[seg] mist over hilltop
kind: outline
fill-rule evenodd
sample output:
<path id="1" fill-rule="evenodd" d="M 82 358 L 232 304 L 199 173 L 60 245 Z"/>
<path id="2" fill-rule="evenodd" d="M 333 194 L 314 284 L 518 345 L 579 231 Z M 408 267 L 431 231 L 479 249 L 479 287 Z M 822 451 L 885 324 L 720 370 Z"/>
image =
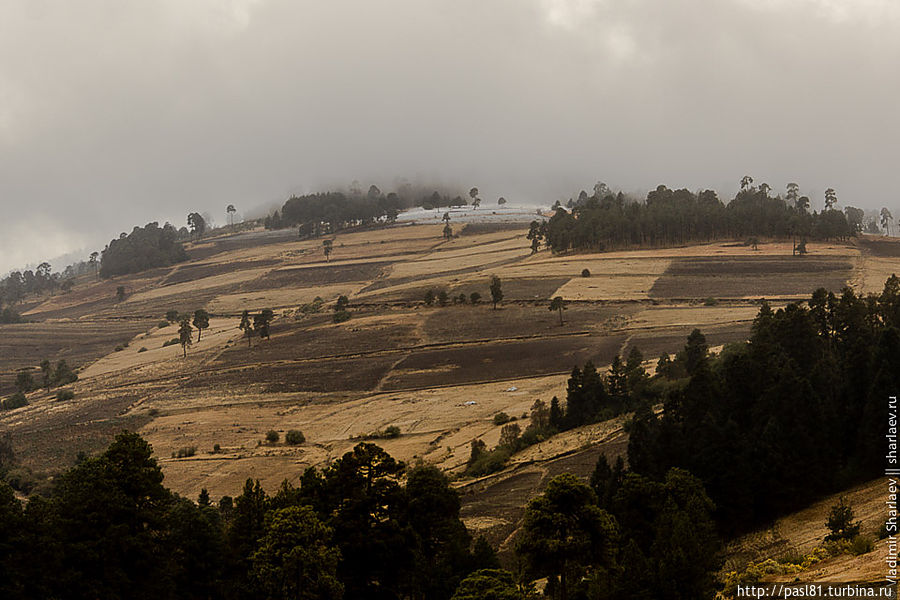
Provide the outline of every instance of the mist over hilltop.
<path id="1" fill-rule="evenodd" d="M 750 174 L 780 191 L 793 180 L 816 202 L 828 186 L 836 189 L 843 205 L 898 208 L 890 186 L 900 118 L 893 104 L 900 84 L 893 75 L 900 53 L 900 8 L 885 0 L 787 0 L 780 2 L 721 1 L 499 0 L 493 2 L 408 0 L 295 3 L 285 0 L 78 2 L 11 0 L 0 8 L 0 223 L 0 272 L 83 248 L 100 248 L 118 233 L 154 221 L 183 225 L 187 212 L 209 213 L 223 224 L 228 203 L 249 216 L 256 207 L 277 206 L 290 196 L 360 181 L 389 189 L 395 176 L 479 187 L 487 204 L 501 195 L 518 204 L 549 204 L 602 181 L 638 195 L 663 183 L 670 187 L 715 188 L 724 199 L 736 192 L 741 175 Z"/>

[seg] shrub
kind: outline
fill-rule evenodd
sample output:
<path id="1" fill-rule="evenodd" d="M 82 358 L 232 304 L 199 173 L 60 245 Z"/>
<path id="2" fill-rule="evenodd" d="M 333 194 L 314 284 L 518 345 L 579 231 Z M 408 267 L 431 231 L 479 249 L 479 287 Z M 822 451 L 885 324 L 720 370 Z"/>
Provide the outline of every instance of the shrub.
<path id="1" fill-rule="evenodd" d="M 277 443 L 279 441 L 280 437 L 279 433 L 275 430 L 271 430 L 266 433 L 265 439 L 268 443 L 273 444 Z"/>
<path id="2" fill-rule="evenodd" d="M 857 556 L 871 552 L 874 548 L 874 543 L 872 539 L 866 536 L 857 535 L 851 542 L 849 550 L 852 555 Z"/>
<path id="3" fill-rule="evenodd" d="M 441 290 L 438 295 L 438 304 L 442 307 L 447 305 L 449 298 L 449 296 L 446 290 Z"/>
<path id="4" fill-rule="evenodd" d="M 67 364 L 65 360 L 60 360 L 57 364 L 53 378 L 55 385 L 60 386 L 72 383 L 78 380 L 78 377 Z"/>
<path id="5" fill-rule="evenodd" d="M 21 392 L 17 392 L 11 396 L 2 400 L 0 403 L 0 407 L 4 410 L 11 410 L 28 405 L 27 397 Z"/>
<path id="6" fill-rule="evenodd" d="M 351 317 L 350 313 L 345 310 L 341 310 L 333 313 L 333 323 L 342 323 L 348 321 Z"/>
<path id="7" fill-rule="evenodd" d="M 215 443 L 217 444 L 214 444 L 212 451 L 213 454 L 217 454 L 221 452 L 221 447 L 219 443 Z"/>
<path id="8" fill-rule="evenodd" d="M 196 446 L 189 446 L 185 447 L 179 448 L 175 454 L 175 458 L 182 458 L 191 457 L 196 454 Z"/>
<path id="9" fill-rule="evenodd" d="M 428 307 L 434 304 L 435 298 L 435 294 L 433 290 L 429 289 L 425 294 L 424 298 L 424 302 Z"/>
<path id="10" fill-rule="evenodd" d="M 589 278 L 591 275 L 589 269 L 585 268 L 581 271 L 581 276 L 584 278 Z"/>
<path id="11" fill-rule="evenodd" d="M 167 327 L 170 323 L 169 322 L 164 320 L 165 321 L 160 321 L 157 326 L 159 329 Z"/>
<path id="12" fill-rule="evenodd" d="M 145 347 L 142 347 L 136 352 L 141 353 L 148 351 L 149 350 Z"/>
<path id="13" fill-rule="evenodd" d="M 400 427 L 393 425 L 386 427 L 382 433 L 381 437 L 385 439 L 391 439 L 399 437 L 401 434 Z"/>
<path id="14" fill-rule="evenodd" d="M 481 297 L 480 293 L 476 292 L 472 292 L 469 297 L 470 303 L 474 305 L 480 302 Z"/>
<path id="15" fill-rule="evenodd" d="M 166 321 L 172 323 L 179 321 L 179 314 L 177 310 L 171 309 L 166 312 L 165 317 Z"/>
<path id="16" fill-rule="evenodd" d="M 176 345 L 180 344 L 180 339 L 178 338 L 173 338 L 163 343 L 162 347 L 164 348 L 169 346 Z"/>
<path id="17" fill-rule="evenodd" d="M 289 430 L 285 436 L 285 442 L 289 445 L 297 445 L 305 443 L 305 437 L 301 430 Z"/>
<path id="18" fill-rule="evenodd" d="M 300 306 L 298 310 L 303 314 L 311 314 L 320 312 L 321 309 L 324 304 L 324 300 L 320 297 L 317 296 L 311 303 L 307 303 Z"/>
<path id="19" fill-rule="evenodd" d="M 75 395 L 73 391 L 69 389 L 61 389 L 56 394 L 56 399 L 59 401 L 68 401 L 74 399 Z"/>
<path id="20" fill-rule="evenodd" d="M 455 298 L 455 302 L 461 304 L 466 304 L 467 300 L 467 295 L 466 297 L 465 293 L 461 293 Z"/>
<path id="21" fill-rule="evenodd" d="M 120 352 L 124 350 L 124 346 L 123 345 L 119 345 L 114 348 L 115 353 L 116 352 Z"/>
<path id="22" fill-rule="evenodd" d="M 495 414 L 493 418 L 493 423 L 495 426 L 499 426 L 503 425 L 507 423 L 511 420 L 509 415 L 504 412 L 500 412 Z"/>
<path id="23" fill-rule="evenodd" d="M 713 297 L 709 297 L 704 300 L 704 305 L 707 306 L 714 306 L 718 304 L 718 300 Z"/>

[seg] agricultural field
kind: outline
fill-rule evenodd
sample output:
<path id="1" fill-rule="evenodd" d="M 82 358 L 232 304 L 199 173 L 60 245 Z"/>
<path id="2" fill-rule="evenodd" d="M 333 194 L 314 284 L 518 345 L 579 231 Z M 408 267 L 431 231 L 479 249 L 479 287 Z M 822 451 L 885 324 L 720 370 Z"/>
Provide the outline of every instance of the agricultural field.
<path id="1" fill-rule="evenodd" d="M 0 326 L 0 394 L 11 393 L 17 369 L 63 358 L 80 371 L 72 400 L 57 401 L 54 390 L 31 392 L 27 407 L 0 412 L 0 433 L 8 435 L 23 464 L 39 472 L 55 472 L 71 465 L 80 452 L 96 452 L 121 428 L 136 429 L 153 444 L 170 488 L 193 498 L 204 487 L 216 498 L 237 493 L 246 477 L 258 478 L 270 490 L 284 479 L 295 481 L 307 466 L 325 466 L 360 441 L 392 426 L 400 428 L 400 437 L 374 440 L 400 460 L 436 464 L 458 479 L 465 523 L 503 549 L 518 526 L 524 505 L 552 476 L 567 470 L 587 477 L 601 454 L 614 459 L 628 446 L 623 418 L 566 432 L 515 455 L 503 472 L 475 480 L 461 477 L 473 439 L 495 446 L 501 430 L 491 419 L 501 411 L 517 417 L 524 430 L 532 402 L 565 396 L 566 378 L 572 367 L 591 361 L 601 370 L 637 346 L 651 369 L 661 354 L 678 352 L 693 328 L 700 328 L 714 347 L 746 339 L 763 298 L 776 307 L 807 297 L 818 286 L 838 292 L 845 284 L 872 291 L 890 269 L 898 270 L 899 244 L 866 239 L 851 244 L 810 244 L 808 257 L 792 257 L 789 243 L 762 243 L 757 250 L 732 242 L 677 248 L 552 256 L 546 249 L 532 255 L 524 224 L 486 223 L 446 242 L 434 223 L 344 233 L 335 237 L 333 254 L 326 261 L 320 240 L 299 240 L 285 232 L 254 232 L 223 236 L 189 245 L 190 261 L 137 275 L 102 280 L 86 277 L 71 292 L 31 302 L 27 323 Z M 177 326 L 163 320 L 167 309 L 189 314 L 201 307 L 213 314 L 210 327 L 184 351 L 177 342 Z M 238 327 L 241 311 L 275 310 L 269 339 L 246 339 Z M 307 441 L 297 446 L 264 442 L 268 430 L 283 436 L 290 429 L 302 429 Z M 333 323 L 333 304 L 340 295 L 349 297 L 350 321 Z M 488 287 L 493 274 L 501 279 L 504 298 L 494 309 Z M 426 292 L 448 292 L 447 306 L 423 303 Z M 562 315 L 547 308 L 556 295 L 567 300 Z M 120 285 L 127 291 L 124 300 L 115 296 Z M 189 447 L 191 456 L 175 457 Z"/>

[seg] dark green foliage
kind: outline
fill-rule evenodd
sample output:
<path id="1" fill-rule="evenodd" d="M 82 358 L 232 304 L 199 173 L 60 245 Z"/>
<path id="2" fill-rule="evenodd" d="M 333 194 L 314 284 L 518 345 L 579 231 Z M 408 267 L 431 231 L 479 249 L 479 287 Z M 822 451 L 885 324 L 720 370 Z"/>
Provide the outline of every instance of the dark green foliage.
<path id="1" fill-rule="evenodd" d="M 29 367 L 18 370 L 15 384 L 18 391 L 22 393 L 26 393 L 35 389 L 35 383 Z"/>
<path id="2" fill-rule="evenodd" d="M 515 549 L 524 560 L 531 577 L 548 577 L 558 581 L 559 598 L 567 599 L 569 590 L 593 569 L 609 568 L 613 565 L 618 534 L 618 527 L 614 518 L 607 512 L 597 506 L 596 497 L 591 488 L 572 474 L 566 473 L 553 478 L 548 484 L 544 493 L 530 501 L 526 509 L 523 526 Z"/>
<path id="3" fill-rule="evenodd" d="M 171 346 L 180 344 L 180 338 L 171 338 L 171 339 L 164 342 L 163 342 L 162 346 L 163 348 Z"/>
<path id="4" fill-rule="evenodd" d="M 190 322 L 190 318 L 188 316 L 184 316 L 181 321 L 179 329 L 179 342 L 183 350 L 183 356 L 186 357 L 186 349 L 191 346 L 193 342 L 192 337 L 192 333 L 193 329 Z"/>
<path id="5" fill-rule="evenodd" d="M 248 342 L 248 347 L 250 347 L 252 342 L 251 342 L 254 330 L 253 329 L 252 323 L 249 312 L 250 311 L 244 310 L 240 322 L 239 327 L 243 332 Z"/>
<path id="6" fill-rule="evenodd" d="M 266 441 L 271 444 L 274 444 L 278 442 L 280 438 L 280 436 L 278 432 L 274 430 L 269 430 L 265 437 Z"/>
<path id="7" fill-rule="evenodd" d="M 173 323 L 179 320 L 179 312 L 175 309 L 171 309 L 166 312 L 165 317 L 168 323 Z"/>
<path id="8" fill-rule="evenodd" d="M 156 222 L 147 224 L 144 228 L 135 227 L 129 235 L 122 234 L 118 239 L 112 240 L 102 252 L 100 276 L 106 278 L 118 275 L 140 272 L 155 267 L 168 266 L 188 259 L 181 243 L 177 240 L 178 234 L 174 227 L 168 223 L 161 229 Z"/>
<path id="9" fill-rule="evenodd" d="M 430 289 L 426 291 L 424 298 L 424 303 L 428 306 L 432 306 L 435 300 L 435 294 L 433 290 Z"/>
<path id="10" fill-rule="evenodd" d="M 581 271 L 581 276 L 584 278 L 589 278 L 591 275 L 591 273 L 589 269 L 586 268 Z"/>
<path id="11" fill-rule="evenodd" d="M 285 508 L 272 511 L 266 515 L 264 533 L 259 542 L 259 549 L 252 554 L 253 578 L 267 598 L 274 600 L 341 600 L 344 587 L 337 578 L 337 568 L 340 558 L 340 551 L 331 544 L 332 531 L 321 522 L 310 506 L 290 506 Z"/>
<path id="12" fill-rule="evenodd" d="M 509 415 L 504 412 L 500 412 L 495 414 L 492 420 L 495 426 L 500 426 L 509 423 L 510 419 Z"/>
<path id="13" fill-rule="evenodd" d="M 202 330 L 208 328 L 210 316 L 205 309 L 198 309 L 194 312 L 192 324 L 198 331 L 198 342 L 201 340 Z"/>
<path id="14" fill-rule="evenodd" d="M 340 310 L 342 311 L 337 311 L 333 313 L 332 319 L 334 323 L 342 323 L 348 321 L 351 317 L 351 313 L 345 310 Z"/>
<path id="15" fill-rule="evenodd" d="M 73 391 L 69 389 L 61 389 L 56 394 L 56 401 L 69 401 L 74 399 L 75 395 Z"/>
<path id="16" fill-rule="evenodd" d="M 446 290 L 441 290 L 438 294 L 437 298 L 439 306 L 446 306 L 449 300 L 449 296 Z"/>
<path id="17" fill-rule="evenodd" d="M 524 596 L 519 591 L 512 574 L 507 571 L 496 569 L 482 569 L 471 574 L 462 581 L 453 596 L 451 600 L 523 600 Z"/>
<path id="18" fill-rule="evenodd" d="M 187 220 L 188 226 L 192 235 L 196 235 L 199 239 L 206 232 L 207 224 L 203 216 L 196 212 L 188 213 Z"/>
<path id="19" fill-rule="evenodd" d="M 503 298 L 503 294 L 501 282 L 500 278 L 497 275 L 491 276 L 489 288 L 494 309 L 497 309 L 497 304 L 501 302 Z"/>
<path id="20" fill-rule="evenodd" d="M 843 496 L 839 498 L 839 502 L 831 507 L 826 524 L 830 532 L 825 538 L 826 541 L 847 540 L 851 540 L 858 536 L 862 522 L 853 522 L 854 514 L 852 509 L 845 501 Z"/>
<path id="21" fill-rule="evenodd" d="M 262 338 L 269 339 L 270 333 L 270 327 L 271 323 L 274 319 L 274 312 L 268 308 L 261 311 L 253 317 L 253 330 Z"/>
<path id="22" fill-rule="evenodd" d="M 788 238 L 794 235 L 818 239 L 846 239 L 854 234 L 854 230 L 843 213 L 833 209 L 811 214 L 804 208 L 786 202 L 780 197 L 770 197 L 764 187 L 745 186 L 726 207 L 712 190 L 706 190 L 697 194 L 685 189 L 673 190 L 661 185 L 649 193 L 644 201 L 633 200 L 620 193 L 615 195 L 607 189 L 597 191 L 590 197 L 584 191 L 568 212 L 560 206 L 545 225 L 544 237 L 555 252 L 563 252 L 573 249 L 605 250 L 635 246 L 664 246 L 727 238 L 748 239 L 762 237 Z M 540 226 L 534 221 L 529 232 L 535 252 L 540 238 L 533 234 Z"/>
<path id="23" fill-rule="evenodd" d="M 285 435 L 285 443 L 289 445 L 297 445 L 305 443 L 305 437 L 301 430 L 289 430 Z"/>
<path id="24" fill-rule="evenodd" d="M 121 285 L 116 287 L 116 299 L 119 303 L 120 302 L 124 301 L 126 296 L 126 291 L 124 286 Z"/>
<path id="25" fill-rule="evenodd" d="M 191 457 L 196 455 L 196 446 L 188 446 L 182 447 L 173 453 L 173 458 L 186 458 Z"/>
<path id="26" fill-rule="evenodd" d="M 56 369 L 53 370 L 53 385 L 67 385 L 78 381 L 78 377 L 65 360 L 60 360 L 56 365 Z"/>
<path id="27" fill-rule="evenodd" d="M 717 507 L 716 517 L 724 532 L 731 534 L 757 526 L 780 514 L 800 508 L 820 496 L 878 475 L 884 466 L 880 444 L 887 432 L 887 397 L 900 386 L 900 369 L 896 369 L 900 337 L 893 323 L 898 291 L 889 279 L 883 294 L 863 299 L 847 288 L 837 297 L 821 289 L 811 296 L 808 307 L 795 303 L 775 312 L 763 304 L 754 323 L 750 342 L 729 345 L 718 358 L 709 358 L 703 334 L 692 332 L 689 342 L 673 363 L 661 359 L 660 377 L 673 376 L 669 371 L 682 371 L 686 377 L 667 388 L 664 415 L 658 417 L 647 410 L 638 410 L 631 427 L 628 457 L 632 470 L 657 479 L 673 466 L 684 468 L 701 478 Z"/>
<path id="28" fill-rule="evenodd" d="M 479 303 L 481 299 L 481 297 L 480 293 L 476 292 L 472 292 L 469 297 L 469 299 L 470 303 L 474 305 Z"/>
<path id="29" fill-rule="evenodd" d="M 18 408 L 23 407 L 28 405 L 28 401 L 25 395 L 21 392 L 18 392 L 4 399 L 0 403 L 0 409 L 5 410 L 12 410 Z"/>

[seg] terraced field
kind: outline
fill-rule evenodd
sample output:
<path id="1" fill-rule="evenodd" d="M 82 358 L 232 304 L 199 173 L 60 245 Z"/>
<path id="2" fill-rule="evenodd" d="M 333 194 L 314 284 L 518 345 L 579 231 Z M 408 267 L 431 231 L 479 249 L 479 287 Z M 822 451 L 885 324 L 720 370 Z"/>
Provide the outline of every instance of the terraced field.
<path id="1" fill-rule="evenodd" d="M 601 368 L 636 345 L 652 365 L 661 353 L 679 351 L 691 330 L 699 326 L 713 347 L 747 338 L 761 296 L 779 304 L 823 286 L 866 285 L 898 263 L 893 249 L 879 240 L 848 244 L 810 244 L 810 256 L 791 257 L 789 243 L 762 244 L 758 252 L 730 242 L 669 249 L 554 256 L 544 250 L 533 256 L 524 228 L 477 227 L 447 242 L 438 223 L 342 233 L 334 238 L 334 254 L 326 262 L 320 240 L 298 240 L 293 232 L 255 232 L 223 236 L 189 245 L 190 261 L 167 268 L 105 281 L 85 276 L 70 294 L 29 300 L 28 324 L 0 326 L 0 393 L 10 393 L 16 369 L 63 358 L 81 370 L 73 401 L 59 402 L 42 390 L 30 394 L 28 407 L 0 413 L 0 434 L 9 436 L 24 464 L 46 472 L 70 466 L 80 451 L 94 452 L 122 427 L 137 429 L 154 445 L 171 488 L 190 497 L 206 486 L 214 498 L 236 492 L 246 477 L 257 477 L 268 487 L 299 476 L 307 465 L 324 465 L 352 447 L 356 438 L 396 424 L 403 435 L 378 442 L 400 460 L 430 462 L 456 474 L 464 467 L 473 438 L 495 446 L 500 434 L 491 417 L 500 411 L 523 416 L 535 400 L 565 395 L 566 372 L 590 359 Z M 621 455 L 628 440 L 619 423 L 607 423 L 568 433 L 528 449 L 509 470 L 482 481 L 460 481 L 467 523 L 502 545 L 516 528 L 523 504 L 554 474 L 564 469 L 588 475 L 599 454 Z M 202 306 L 216 317 L 183 358 L 180 345 L 166 346 L 178 327 L 159 323 L 167 309 L 190 312 Z M 275 309 L 270 339 L 246 341 L 237 326 L 242 310 Z M 295 448 L 259 443 L 269 429 L 282 432 L 302 428 L 309 442 Z M 466 294 L 467 303 L 424 306 L 426 291 Z M 332 304 L 342 293 L 350 298 L 352 319 L 336 325 L 331 319 Z M 505 298 L 494 311 L 487 286 L 491 275 L 500 276 Z M 562 317 L 548 310 L 549 299 L 559 294 L 569 301 Z M 299 310 L 318 296 L 326 303 L 318 314 Z M 171 458 L 173 451 L 195 445 L 195 457 Z M 127 288 L 124 302 L 115 298 L 118 285 Z M 467 302 L 473 291 L 482 295 L 478 306 Z"/>

